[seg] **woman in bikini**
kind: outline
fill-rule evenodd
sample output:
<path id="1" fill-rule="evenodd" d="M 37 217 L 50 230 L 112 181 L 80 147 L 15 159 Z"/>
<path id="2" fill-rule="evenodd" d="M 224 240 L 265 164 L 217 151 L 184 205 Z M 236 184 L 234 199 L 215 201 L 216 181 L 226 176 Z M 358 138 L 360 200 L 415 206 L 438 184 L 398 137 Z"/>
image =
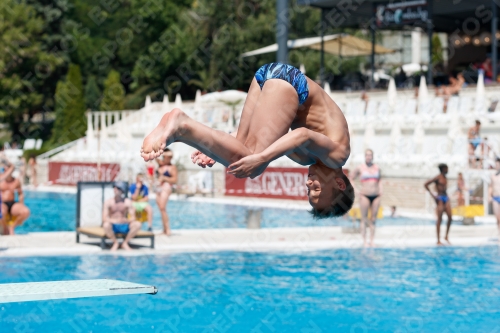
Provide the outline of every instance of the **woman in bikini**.
<path id="1" fill-rule="evenodd" d="M 198 150 L 191 158 L 201 166 L 209 166 L 216 162 L 228 167 L 228 172 L 238 178 L 254 178 L 260 175 L 273 160 L 285 156 L 302 165 L 309 165 L 309 175 L 306 184 L 310 203 L 312 207 L 311 213 L 317 218 L 325 218 L 342 216 L 351 208 L 354 198 L 354 191 L 342 168 L 350 154 L 350 137 L 346 120 L 341 110 L 319 85 L 291 65 L 279 63 L 271 63 L 263 66 L 256 72 L 246 98 L 237 132 L 230 134 L 215 130 L 193 120 L 181 110 L 176 108 L 165 114 L 156 128 L 145 138 L 140 154 L 146 162 L 160 156 L 168 145 L 174 142 L 182 142 Z"/>
<path id="2" fill-rule="evenodd" d="M 380 205 L 382 191 L 381 178 L 381 174 L 379 166 L 373 163 L 373 152 L 370 148 L 365 151 L 365 163 L 362 164 L 355 169 L 352 174 L 352 180 L 355 180 L 359 175 L 361 183 L 361 187 L 359 190 L 359 200 L 361 215 L 360 227 L 363 238 L 364 246 L 368 245 L 372 247 L 374 245 L 375 225 L 376 220 Z M 370 231 L 370 240 L 367 245 L 366 232 L 366 224 L 368 224 Z M 371 217 L 368 219 L 368 212 L 371 211 Z"/>
<path id="3" fill-rule="evenodd" d="M 161 214 L 163 229 L 164 233 L 168 236 L 171 234 L 169 222 L 169 218 L 166 210 L 168 201 L 170 196 L 172 192 L 172 185 L 177 183 L 177 169 L 175 165 L 172 165 L 171 161 L 173 156 L 173 154 L 171 150 L 167 148 L 164 152 L 161 160 L 157 159 L 159 166 L 157 170 L 157 174 L 159 185 L 157 189 L 156 201 Z"/>

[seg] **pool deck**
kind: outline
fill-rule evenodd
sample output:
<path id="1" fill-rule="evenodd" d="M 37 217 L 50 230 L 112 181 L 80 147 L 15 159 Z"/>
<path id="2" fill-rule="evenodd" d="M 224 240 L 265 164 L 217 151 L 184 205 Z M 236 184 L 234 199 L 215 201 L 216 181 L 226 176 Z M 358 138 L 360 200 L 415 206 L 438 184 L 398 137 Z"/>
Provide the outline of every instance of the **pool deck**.
<path id="1" fill-rule="evenodd" d="M 127 251 L 121 250 L 113 252 L 99 248 L 97 240 L 81 236 L 81 243 L 77 244 L 75 238 L 75 232 L 43 232 L 12 236 L 0 236 L 0 257 L 15 256 L 68 255 L 82 255 L 89 254 L 110 255 L 135 255 L 181 253 L 192 252 L 237 251 L 257 252 L 264 251 L 297 252 L 339 248 L 358 248 L 362 247 L 361 237 L 359 233 L 351 233 L 340 227 L 312 227 L 304 228 L 227 229 L 218 229 L 174 230 L 173 235 L 169 237 L 159 234 L 155 237 L 156 245 L 155 249 L 148 248 L 149 240 L 135 240 L 130 243 L 138 245 L 134 251 Z M 408 225 L 404 226 L 384 226 L 376 229 L 376 247 L 385 248 L 432 247 L 436 246 L 435 233 L 435 227 L 431 225 Z M 454 246 L 484 246 L 497 244 L 497 226 L 490 224 L 468 226 L 462 225 L 451 225 L 450 240 Z"/>

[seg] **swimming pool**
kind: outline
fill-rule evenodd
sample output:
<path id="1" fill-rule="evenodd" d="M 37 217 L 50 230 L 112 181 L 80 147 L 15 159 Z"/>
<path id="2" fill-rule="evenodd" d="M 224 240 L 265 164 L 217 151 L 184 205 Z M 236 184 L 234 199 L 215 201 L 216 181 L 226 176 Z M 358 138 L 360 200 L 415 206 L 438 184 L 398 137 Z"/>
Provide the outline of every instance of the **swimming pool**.
<path id="1" fill-rule="evenodd" d="M 188 201 L 170 201 L 167 208 L 170 218 L 171 228 L 176 229 L 236 228 L 246 228 L 245 222 L 248 207 L 235 205 L 196 202 Z M 29 232 L 50 231 L 75 231 L 76 194 L 40 192 L 26 192 L 25 202 L 32 212 L 31 217 L 20 227 L 15 230 L 20 234 Z M 262 228 L 287 227 L 332 226 L 349 226 L 353 224 L 349 221 L 344 219 L 332 219 L 314 220 L 307 211 L 300 209 L 292 209 L 264 208 L 262 215 Z M 425 225 L 434 224 L 432 220 L 420 220 L 404 218 L 396 218 L 394 219 L 384 219 L 376 222 L 378 226 L 393 225 L 420 224 Z M 155 202 L 151 201 L 154 210 L 153 215 L 153 229 L 162 229 L 160 214 Z"/>
<path id="2" fill-rule="evenodd" d="M 354 249 L 321 251 L 298 254 L 229 252 L 126 257 L 122 256 L 34 257 L 3 258 L 0 262 L 0 283 L 68 279 L 114 278 L 155 285 L 160 289 L 157 295 L 124 296 L 5 304 L 0 304 L 0 323 L 5 332 L 184 332 L 394 332 L 492 332 L 497 329 L 500 316 L 500 255 L 498 247 L 456 248 L 449 247 L 426 249 Z"/>

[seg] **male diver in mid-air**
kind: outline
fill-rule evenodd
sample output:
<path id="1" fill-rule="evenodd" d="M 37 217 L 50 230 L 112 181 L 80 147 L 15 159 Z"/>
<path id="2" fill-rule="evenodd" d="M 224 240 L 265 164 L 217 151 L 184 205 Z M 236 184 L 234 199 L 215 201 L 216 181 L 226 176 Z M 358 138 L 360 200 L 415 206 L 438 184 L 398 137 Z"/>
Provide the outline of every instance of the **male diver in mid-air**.
<path id="1" fill-rule="evenodd" d="M 145 139 L 141 151 L 141 156 L 148 161 L 160 156 L 165 148 L 173 142 L 183 142 L 198 150 L 191 158 L 201 166 L 212 166 L 216 161 L 227 167 L 229 173 L 239 178 L 249 177 L 253 178 L 263 173 L 270 162 L 284 155 L 302 165 L 310 165 L 308 179 L 306 184 L 313 215 L 319 218 L 342 216 L 352 207 L 354 196 L 353 187 L 341 169 L 350 155 L 350 140 L 347 122 L 339 107 L 320 86 L 293 66 L 279 63 L 271 63 L 263 66 L 257 71 L 250 87 L 243 109 L 237 133 L 228 134 L 208 127 L 192 119 L 179 109 L 175 109 L 164 115 L 159 124 Z"/>

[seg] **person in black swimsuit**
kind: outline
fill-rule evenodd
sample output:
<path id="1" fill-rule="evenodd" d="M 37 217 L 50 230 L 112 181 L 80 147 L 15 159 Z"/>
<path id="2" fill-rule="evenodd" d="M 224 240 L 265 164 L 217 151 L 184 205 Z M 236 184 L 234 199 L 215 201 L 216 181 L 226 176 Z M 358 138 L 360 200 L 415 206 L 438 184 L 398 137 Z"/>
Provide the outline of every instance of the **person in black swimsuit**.
<path id="1" fill-rule="evenodd" d="M 169 219 L 167 212 L 167 206 L 170 194 L 172 193 L 172 185 L 177 183 L 177 169 L 175 165 L 172 165 L 171 161 L 173 157 L 173 154 L 171 150 L 167 148 L 164 152 L 161 161 L 159 158 L 157 161 L 159 165 L 157 176 L 160 185 L 157 189 L 156 201 L 161 215 L 164 232 L 168 237 L 171 233 Z"/>
<path id="2" fill-rule="evenodd" d="M 14 235 L 14 228 L 22 224 L 30 215 L 30 210 L 24 205 L 24 194 L 22 190 L 21 182 L 17 178 L 17 174 L 11 173 L 5 180 L 0 183 L 0 189 L 3 202 L 1 207 L 3 216 L 2 220 L 4 225 L 8 227 L 9 234 Z M 15 200 L 15 192 L 18 192 L 18 201 Z"/>

